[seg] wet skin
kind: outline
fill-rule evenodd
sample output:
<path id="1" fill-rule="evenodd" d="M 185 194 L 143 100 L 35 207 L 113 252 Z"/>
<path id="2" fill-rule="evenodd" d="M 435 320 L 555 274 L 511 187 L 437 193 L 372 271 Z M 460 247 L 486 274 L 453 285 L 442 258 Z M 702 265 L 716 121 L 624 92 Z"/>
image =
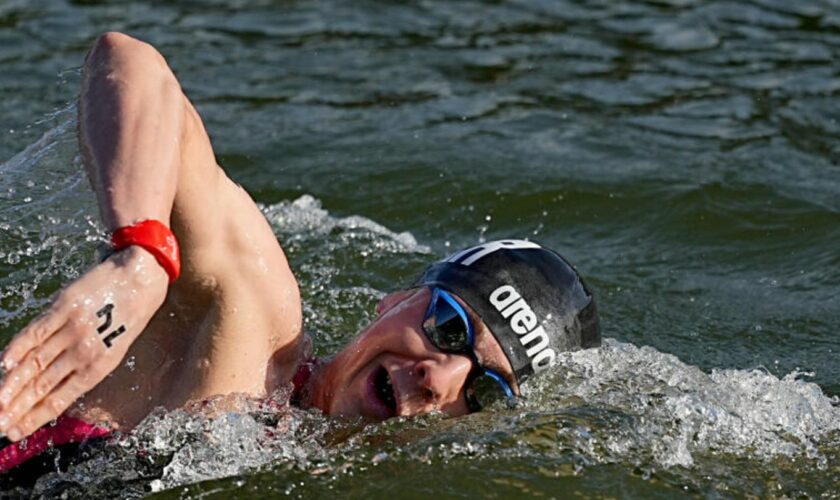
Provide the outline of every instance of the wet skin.
<path id="1" fill-rule="evenodd" d="M 399 415 L 406 416 L 440 411 L 452 416 L 465 415 L 468 411 L 464 393 L 464 384 L 472 368 L 472 363 L 467 356 L 441 352 L 428 339 L 422 329 L 422 323 L 431 298 L 431 289 L 424 288 L 393 293 L 385 297 L 377 308 L 379 316 L 348 345 L 327 363 L 318 368 L 312 377 L 308 404 L 319 408 L 331 415 L 359 416 L 379 420 Z M 480 363 L 501 373 L 518 393 L 511 367 L 498 343 L 478 316 L 461 300 L 456 297 L 468 312 L 476 333 L 475 350 Z M 377 394 L 377 376 L 381 377 L 383 368 L 392 384 L 395 407 L 391 409 Z"/>
<path id="2" fill-rule="evenodd" d="M 14 337 L 1 360 L 9 375 L 0 384 L 0 431 L 16 442 L 65 412 L 90 422 L 107 422 L 113 429 L 130 430 L 156 407 L 174 409 L 218 395 L 239 394 L 265 398 L 291 380 L 305 352 L 299 286 L 274 232 L 250 196 L 221 170 L 202 122 L 162 55 L 150 45 L 119 33 L 106 33 L 96 40 L 85 62 L 79 109 L 79 138 L 85 166 L 97 196 L 103 224 L 109 231 L 151 218 L 170 225 L 181 246 L 182 275 L 172 286 L 152 255 L 140 247 L 131 247 L 94 266 L 60 291 L 47 310 Z M 425 289 L 390 294 L 380 303 L 380 316 L 344 349 L 313 373 L 307 403 L 329 414 L 380 419 L 439 410 L 456 416 L 467 412 L 462 386 L 472 367 L 466 356 L 442 353 L 428 342 L 420 327 L 432 293 Z M 479 361 L 513 379 L 502 351 L 480 320 L 472 313 Z"/>

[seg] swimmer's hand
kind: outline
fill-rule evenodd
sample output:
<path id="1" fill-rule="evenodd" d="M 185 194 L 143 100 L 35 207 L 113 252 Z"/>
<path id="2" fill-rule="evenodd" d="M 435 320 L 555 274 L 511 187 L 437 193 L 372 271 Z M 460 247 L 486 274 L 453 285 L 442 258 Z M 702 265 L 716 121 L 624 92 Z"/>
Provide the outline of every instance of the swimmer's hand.
<path id="1" fill-rule="evenodd" d="M 0 430 L 12 441 L 18 441 L 59 416 L 74 402 L 101 381 L 118 366 L 134 340 L 142 331 L 165 299 L 169 277 L 152 255 L 138 247 L 134 246 L 113 255 L 87 272 L 58 293 L 49 309 L 16 335 L 7 348 L 0 363 L 6 374 L 0 385 Z"/>

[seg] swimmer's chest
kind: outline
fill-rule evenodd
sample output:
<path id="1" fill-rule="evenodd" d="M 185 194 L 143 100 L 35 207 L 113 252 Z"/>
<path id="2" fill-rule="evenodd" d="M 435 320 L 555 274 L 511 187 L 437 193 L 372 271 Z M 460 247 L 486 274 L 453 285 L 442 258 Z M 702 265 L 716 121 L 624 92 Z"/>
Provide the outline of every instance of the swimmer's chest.
<path id="1" fill-rule="evenodd" d="M 168 372 L 171 382 L 165 392 L 165 406 L 174 407 L 180 406 L 191 400 L 201 399 L 220 394 L 245 393 L 257 396 L 264 395 L 268 365 L 274 351 L 275 336 L 269 320 L 270 316 L 261 306 L 261 302 L 249 300 L 247 293 L 232 297 L 221 297 L 187 311 L 180 308 L 183 313 L 180 320 L 162 313 L 148 329 L 150 341 L 144 349 L 157 349 L 156 353 L 165 359 L 162 368 Z M 151 365 L 157 362 L 152 354 L 147 354 Z M 171 335 L 176 331 L 177 339 L 163 340 Z M 161 350 L 160 346 L 165 343 L 166 347 Z"/>
<path id="2" fill-rule="evenodd" d="M 181 407 L 190 402 L 221 394 L 241 393 L 259 397 L 265 396 L 272 356 L 277 350 L 277 336 L 265 319 L 270 316 L 245 300 L 203 300 L 171 293 L 167 300 L 132 346 L 120 366 L 76 406 L 75 416 L 112 420 L 121 428 L 131 428 L 156 407 L 162 406 L 170 410 Z"/>

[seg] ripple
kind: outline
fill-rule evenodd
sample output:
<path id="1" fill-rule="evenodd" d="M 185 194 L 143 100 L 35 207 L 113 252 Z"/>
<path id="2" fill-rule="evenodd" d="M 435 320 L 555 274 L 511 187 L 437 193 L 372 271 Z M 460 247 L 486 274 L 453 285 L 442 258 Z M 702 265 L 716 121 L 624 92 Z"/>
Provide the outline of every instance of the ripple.
<path id="1" fill-rule="evenodd" d="M 629 123 L 672 135 L 727 140 L 747 141 L 771 136 L 777 132 L 771 126 L 762 124 L 746 127 L 738 120 L 714 118 L 705 119 L 696 117 L 688 118 L 668 116 L 638 116 L 627 119 Z"/>
<path id="2" fill-rule="evenodd" d="M 561 90 L 584 97 L 604 105 L 613 106 L 619 105 L 630 106 L 650 105 L 671 97 L 676 93 L 700 89 L 707 87 L 709 83 L 699 79 L 694 79 L 658 74 L 634 74 L 624 80 L 585 79 L 564 84 L 560 86 Z"/>
<path id="3" fill-rule="evenodd" d="M 663 22 L 657 23 L 648 39 L 652 46 L 661 50 L 674 51 L 694 51 L 710 49 L 718 45 L 720 38 L 707 26 L 697 20 L 687 20 L 679 22 Z"/>
<path id="4" fill-rule="evenodd" d="M 731 80 L 734 85 L 750 90 L 779 90 L 791 95 L 824 95 L 831 94 L 840 89 L 840 79 L 831 68 L 813 68 L 811 69 L 801 69 L 793 71 L 780 71 L 764 72 L 736 77 Z"/>

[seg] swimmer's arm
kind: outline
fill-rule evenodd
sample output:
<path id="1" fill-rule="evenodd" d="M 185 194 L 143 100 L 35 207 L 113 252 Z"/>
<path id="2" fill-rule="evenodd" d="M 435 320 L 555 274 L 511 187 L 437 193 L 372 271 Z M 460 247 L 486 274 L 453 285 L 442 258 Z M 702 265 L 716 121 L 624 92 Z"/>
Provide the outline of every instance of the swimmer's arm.
<path id="1" fill-rule="evenodd" d="M 180 147 L 185 116 L 184 97 L 177 81 L 161 55 L 150 45 L 117 33 L 108 33 L 99 38 L 87 56 L 80 105 L 80 144 L 91 183 L 95 190 L 103 223 L 109 231 L 145 219 L 157 219 L 168 225 L 177 186 Z"/>
<path id="2" fill-rule="evenodd" d="M 168 276 L 148 252 L 138 247 L 130 247 L 94 267 L 59 293 L 48 310 L 17 335 L 9 345 L 3 357 L 3 364 L 8 372 L 0 387 L 0 430 L 13 441 L 19 440 L 58 416 L 78 398 L 96 385 L 118 366 L 131 344 L 142 331 L 166 297 Z M 145 219 L 157 219 L 169 225 L 177 185 L 180 145 L 186 113 L 185 99 L 176 80 L 160 54 L 148 45 L 120 34 L 108 34 L 99 38 L 86 59 L 80 107 L 80 141 L 91 182 L 96 192 L 103 223 L 111 230 Z"/>

